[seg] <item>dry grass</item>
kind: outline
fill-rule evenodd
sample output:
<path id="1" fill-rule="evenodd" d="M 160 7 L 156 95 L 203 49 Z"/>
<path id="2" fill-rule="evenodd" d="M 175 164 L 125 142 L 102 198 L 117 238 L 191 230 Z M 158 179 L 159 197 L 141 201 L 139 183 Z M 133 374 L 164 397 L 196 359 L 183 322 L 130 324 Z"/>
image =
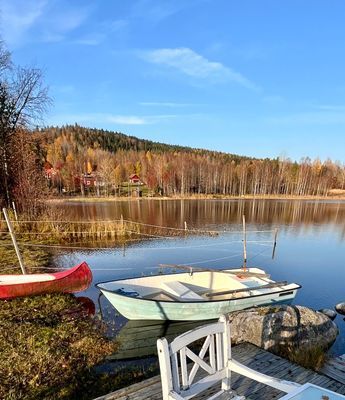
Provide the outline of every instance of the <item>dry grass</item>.
<path id="1" fill-rule="evenodd" d="M 105 355 L 114 351 L 114 344 L 104 339 L 101 330 L 94 320 L 86 315 L 80 303 L 71 295 L 64 295 L 49 295 L 18 299 L 2 302 L 0 310 L 0 399 L 60 399 L 71 398 L 72 393 L 78 389 L 80 376 L 86 376 L 90 368 L 101 360 Z"/>
<path id="2" fill-rule="evenodd" d="M 49 244 L 62 244 L 78 242 L 92 244 L 96 241 L 101 241 L 106 245 L 111 245 L 115 243 L 123 244 L 129 239 L 140 233 L 140 227 L 133 223 L 126 221 L 70 221 L 62 212 L 52 208 L 47 208 L 44 214 L 40 215 L 35 221 L 27 220 L 25 215 L 20 216 L 19 221 L 15 221 L 14 215 L 10 215 L 13 227 L 18 243 Z M 0 239 L 6 240 L 10 240 L 6 223 L 0 219 Z"/>
<path id="3" fill-rule="evenodd" d="M 275 349 L 274 353 L 308 369 L 312 369 L 318 371 L 322 367 L 326 360 L 327 355 L 325 349 L 319 347 L 315 347 L 308 349 L 302 349 L 297 345 L 292 344 L 288 345 L 285 344 L 284 346 L 280 346 L 279 349 Z"/>

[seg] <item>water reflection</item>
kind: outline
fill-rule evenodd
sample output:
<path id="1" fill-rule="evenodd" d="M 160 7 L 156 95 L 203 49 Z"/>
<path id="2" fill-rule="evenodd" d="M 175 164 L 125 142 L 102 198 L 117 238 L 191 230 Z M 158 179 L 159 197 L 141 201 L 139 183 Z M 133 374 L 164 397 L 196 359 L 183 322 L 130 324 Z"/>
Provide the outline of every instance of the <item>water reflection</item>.
<path id="1" fill-rule="evenodd" d="M 122 328 L 116 338 L 116 342 L 118 345 L 118 349 L 116 353 L 106 358 L 109 360 L 126 360 L 134 358 L 143 358 L 157 355 L 157 350 L 156 343 L 158 338 L 166 337 L 169 342 L 182 333 L 214 321 L 205 321 L 173 322 L 165 321 L 147 321 L 128 321 Z"/>
<path id="2" fill-rule="evenodd" d="M 189 227 L 206 227 L 213 228 L 228 224 L 240 224 L 242 220 L 242 215 L 246 214 L 246 219 L 249 224 L 292 226 L 296 228 L 302 226 L 328 224 L 336 225 L 342 238 L 345 238 L 345 202 L 339 201 L 277 200 L 151 200 L 139 199 L 141 200 L 128 200 L 111 202 L 81 203 L 70 202 L 63 206 L 66 214 L 72 219 L 103 220 L 120 219 L 121 215 L 126 219 L 154 225 L 183 228 L 185 220 Z"/>
<path id="3" fill-rule="evenodd" d="M 273 239 L 274 233 L 257 233 L 248 235 L 248 265 L 263 268 L 274 280 L 300 283 L 302 287 L 294 303 L 318 309 L 323 308 L 333 308 L 335 304 L 345 301 L 345 239 L 345 201 L 307 201 L 259 200 L 172 200 L 142 200 L 95 203 L 71 203 L 64 207 L 65 213 L 72 219 L 92 220 L 97 219 L 119 219 L 122 213 L 124 218 L 144 223 L 156 225 L 183 228 L 185 220 L 189 227 L 231 231 L 241 230 L 242 214 L 246 215 L 248 230 L 263 230 L 279 228 L 278 241 L 274 259 L 272 259 Z M 93 284 L 104 281 L 157 273 L 158 264 L 189 264 L 212 268 L 226 268 L 237 267 L 242 264 L 242 236 L 227 233 L 214 236 L 186 236 L 163 239 L 153 239 L 129 243 L 124 253 L 122 248 L 111 248 L 106 251 L 61 251 L 57 262 L 66 267 L 86 260 L 91 267 L 94 278 Z M 105 299 L 101 299 L 103 318 L 110 323 L 109 336 L 114 337 L 126 323 L 126 319 L 118 315 Z M 341 333 L 332 349 L 339 354 L 345 353 L 345 323 L 339 315 L 335 320 Z M 83 294 L 93 299 L 98 309 L 97 298 L 99 292 L 93 285 Z M 172 231 L 159 232 L 164 236 L 170 235 Z M 267 243 L 255 243 L 263 239 Z"/>

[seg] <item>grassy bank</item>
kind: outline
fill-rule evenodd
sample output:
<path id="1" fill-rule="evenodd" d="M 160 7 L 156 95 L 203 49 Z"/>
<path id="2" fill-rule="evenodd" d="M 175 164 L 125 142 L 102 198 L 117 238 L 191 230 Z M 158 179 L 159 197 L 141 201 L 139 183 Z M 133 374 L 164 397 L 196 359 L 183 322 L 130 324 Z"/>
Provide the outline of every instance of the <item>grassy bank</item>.
<path id="1" fill-rule="evenodd" d="M 46 249 L 23 247 L 21 252 L 27 272 L 32 273 L 42 272 L 44 268 L 50 266 L 52 262 L 52 254 Z M 0 274 L 21 274 L 21 271 L 17 257 L 12 244 L 7 237 L 0 239 Z"/>
<path id="2" fill-rule="evenodd" d="M 48 295 L 17 299 L 10 301 L 2 301 L 0 311 L 0 399 L 61 399 L 74 398 L 87 379 L 91 367 L 99 362 L 105 355 L 114 351 L 114 343 L 105 340 L 102 336 L 100 328 L 93 319 L 88 317 L 84 307 L 72 295 Z"/>
<path id="3" fill-rule="evenodd" d="M 1 303 L 0 318 L 0 398 L 4 400 L 65 400 L 70 399 L 89 400 L 156 374 L 158 370 L 156 366 L 145 368 L 138 366 L 134 366 L 121 369 L 113 373 L 98 370 L 97 365 L 104 360 L 106 356 L 115 352 L 117 347 L 116 341 L 107 340 L 104 336 L 104 328 L 98 320 L 89 315 L 83 304 L 72 295 L 55 294 L 18 299 Z"/>
<path id="4" fill-rule="evenodd" d="M 5 400 L 32 399 L 91 399 L 157 373 L 158 370 L 144 369 L 140 366 L 134 366 L 111 373 L 98 371 L 97 365 L 104 360 L 106 356 L 114 353 L 117 347 L 116 342 L 107 340 L 103 324 L 95 317 L 89 315 L 85 305 L 72 295 L 66 294 L 56 294 L 14 299 L 10 301 L 2 300 L 0 306 L 0 398 Z M 52 254 L 49 248 L 29 247 L 21 246 L 23 259 L 28 273 L 44 272 L 44 268 L 53 266 Z M 9 274 L 20 274 L 21 272 L 14 250 L 7 235 L 1 235 L 0 240 L 0 273 Z M 46 243 L 65 241 L 65 237 L 51 237 Z M 42 243 L 30 234 L 30 241 L 36 244 Z"/>

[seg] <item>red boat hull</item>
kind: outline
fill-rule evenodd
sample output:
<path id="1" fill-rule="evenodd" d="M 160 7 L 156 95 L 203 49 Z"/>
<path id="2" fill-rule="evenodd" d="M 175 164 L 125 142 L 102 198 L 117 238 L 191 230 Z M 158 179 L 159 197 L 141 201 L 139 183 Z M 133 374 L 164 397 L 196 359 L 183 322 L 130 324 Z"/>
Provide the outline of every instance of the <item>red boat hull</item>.
<path id="1" fill-rule="evenodd" d="M 3 281 L 0 285 L 0 299 L 10 299 L 18 297 L 29 296 L 51 293 L 72 293 L 86 290 L 90 285 L 92 281 L 92 273 L 87 263 L 84 262 L 66 271 L 49 274 L 37 274 L 33 275 L 36 279 L 30 282 L 30 274 L 26 275 L 28 282 L 20 282 L 20 277 L 17 282 L 14 280 L 9 283 L 4 283 L 6 276 L 0 276 L 0 282 Z M 47 275 L 54 278 L 50 280 L 44 280 Z M 38 280 L 40 275 L 42 276 L 42 281 Z"/>

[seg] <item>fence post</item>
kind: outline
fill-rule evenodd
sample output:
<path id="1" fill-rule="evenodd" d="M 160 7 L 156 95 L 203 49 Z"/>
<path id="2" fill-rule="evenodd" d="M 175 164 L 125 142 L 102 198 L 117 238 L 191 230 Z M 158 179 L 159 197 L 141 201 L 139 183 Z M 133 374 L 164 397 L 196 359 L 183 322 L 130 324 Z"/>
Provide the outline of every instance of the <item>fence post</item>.
<path id="1" fill-rule="evenodd" d="M 17 244 L 15 234 L 10 220 L 8 216 L 6 208 L 3 208 L 3 212 L 9 231 L 15 250 L 16 254 L 18 258 L 21 269 L 23 274 L 26 274 L 26 272 L 21 254 Z"/>

